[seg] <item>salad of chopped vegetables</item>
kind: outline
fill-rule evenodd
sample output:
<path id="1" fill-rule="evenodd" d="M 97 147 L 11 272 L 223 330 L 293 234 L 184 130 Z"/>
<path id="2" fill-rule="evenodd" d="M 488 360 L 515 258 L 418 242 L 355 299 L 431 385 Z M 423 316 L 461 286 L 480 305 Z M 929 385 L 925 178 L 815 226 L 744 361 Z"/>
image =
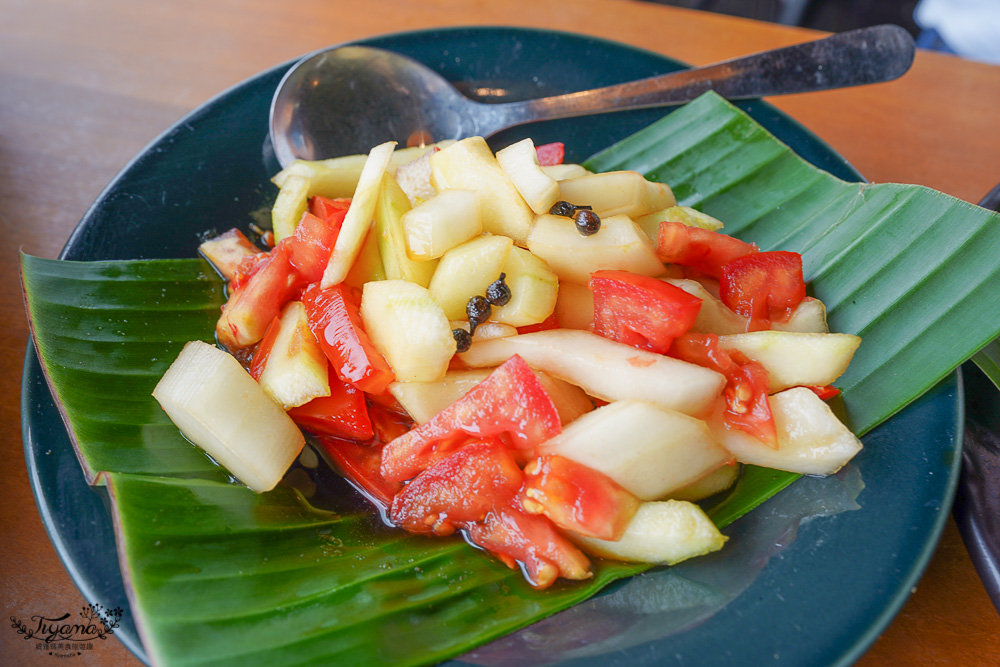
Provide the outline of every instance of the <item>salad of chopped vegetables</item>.
<path id="1" fill-rule="evenodd" d="M 580 580 L 592 576 L 591 557 L 669 564 L 720 549 L 726 539 L 695 502 L 731 487 L 743 463 L 820 476 L 834 473 L 861 449 L 861 443 L 825 403 L 861 341 L 857 336 L 828 332 L 823 303 L 808 296 L 798 253 L 769 251 L 722 233 L 723 222 L 676 202 L 669 187 L 629 171 L 596 174 L 563 161 L 563 145 L 521 141 L 494 153 L 480 137 L 397 151 L 393 142 L 374 147 L 369 155 L 293 164 L 273 178 L 279 189 L 263 250 L 236 228 L 204 243 L 200 249 L 229 283 L 229 297 L 215 328 L 219 346 L 189 342 L 153 394 L 182 432 L 254 491 L 265 492 L 277 485 L 309 437 L 393 524 L 407 531 L 446 536 L 458 531 L 544 589 L 560 578 Z"/>

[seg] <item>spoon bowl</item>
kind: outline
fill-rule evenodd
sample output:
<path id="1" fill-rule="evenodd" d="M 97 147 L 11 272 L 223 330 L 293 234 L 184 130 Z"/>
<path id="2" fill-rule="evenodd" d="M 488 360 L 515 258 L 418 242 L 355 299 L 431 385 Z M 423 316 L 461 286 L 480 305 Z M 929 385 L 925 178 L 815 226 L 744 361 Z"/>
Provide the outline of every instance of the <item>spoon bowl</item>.
<path id="1" fill-rule="evenodd" d="M 367 152 L 376 145 L 392 139 L 404 144 L 412 137 L 418 142 L 426 131 L 434 140 L 472 135 L 476 115 L 471 110 L 476 104 L 464 96 L 436 72 L 409 58 L 393 52 L 370 47 L 346 46 L 320 52 L 301 61 L 283 79 L 272 102 L 270 130 L 276 156 L 283 167 L 295 159 L 315 159 Z M 349 126 L 343 123 L 344 117 L 353 120 Z"/>
<path id="2" fill-rule="evenodd" d="M 280 83 L 271 104 L 270 137 L 277 161 L 284 167 L 297 159 L 314 160 L 367 152 L 373 146 L 393 139 L 404 146 L 478 135 L 488 137 L 501 130 L 534 121 L 632 109 L 683 104 L 711 89 L 730 100 L 833 89 L 892 80 L 904 74 L 912 64 L 915 48 L 910 34 L 898 26 L 886 25 L 837 34 L 822 39 L 697 68 L 606 87 L 533 100 L 485 104 L 467 98 L 438 73 L 415 60 L 388 50 L 357 46 L 334 47 L 308 55 L 291 68 Z"/>

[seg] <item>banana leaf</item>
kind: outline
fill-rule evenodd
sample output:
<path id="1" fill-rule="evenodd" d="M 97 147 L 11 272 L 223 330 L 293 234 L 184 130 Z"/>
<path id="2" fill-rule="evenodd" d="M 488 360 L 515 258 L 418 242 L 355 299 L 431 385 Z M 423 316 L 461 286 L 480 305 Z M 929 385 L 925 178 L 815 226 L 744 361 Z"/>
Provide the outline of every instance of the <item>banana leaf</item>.
<path id="1" fill-rule="evenodd" d="M 972 360 L 999 389 L 1000 387 L 1000 340 L 994 340 L 989 344 L 973 356 Z"/>
<path id="2" fill-rule="evenodd" d="M 22 266 L 29 320 L 46 375 L 89 483 L 100 481 L 101 472 L 145 473 L 166 476 L 208 477 L 222 481 L 229 478 L 210 458 L 186 442 L 155 400 L 150 400 L 153 388 L 188 340 L 214 341 L 214 325 L 225 299 L 222 281 L 205 260 L 164 260 L 141 262 L 73 262 L 45 260 L 24 255 Z"/>
<path id="3" fill-rule="evenodd" d="M 560 584 L 541 594 L 527 586 L 520 575 L 458 540 L 429 539 L 388 530 L 357 502 L 357 495 L 323 466 L 296 465 L 281 488 L 260 496 L 234 483 L 172 428 L 148 393 L 186 339 L 210 339 L 222 296 L 221 283 L 201 260 L 148 260 L 129 262 L 65 262 L 23 256 L 22 274 L 36 348 L 89 481 L 108 484 L 132 610 L 151 659 L 168 664 L 426 664 L 453 656 L 592 596 L 612 581 L 642 571 L 646 566 L 602 563 L 589 582 Z M 738 110 L 710 93 L 588 161 L 591 169 L 631 168 L 672 185 L 679 199 L 725 221 L 730 232 L 769 247 L 802 251 L 814 295 L 827 302 L 832 329 L 862 334 L 864 341 L 849 372 L 840 380 L 845 413 L 858 434 L 882 422 L 1000 334 L 1000 320 L 992 316 L 1000 298 L 1000 267 L 990 250 L 1000 246 L 999 216 L 917 186 L 844 183 L 808 165 Z M 719 526 L 733 521 L 795 480 L 796 475 L 750 468 L 735 489 L 708 510 Z"/>
<path id="4" fill-rule="evenodd" d="M 430 539 L 384 528 L 352 488 L 326 470 L 298 465 L 286 478 L 290 486 L 260 496 L 230 480 L 229 475 L 183 437 L 151 397 L 152 388 L 188 339 L 212 340 L 224 284 L 204 260 L 62 261 L 23 255 L 22 272 L 29 315 L 39 356 L 89 481 L 108 485 L 124 554 L 123 573 L 130 585 L 132 610 L 152 658 L 163 664 L 287 663 L 422 664 L 453 656 L 588 598 L 614 580 L 649 569 L 646 565 L 602 563 L 593 579 L 537 592 L 521 576 L 459 540 Z M 790 482 L 795 475 L 753 468 L 711 514 L 722 527 Z M 305 498 L 300 487 L 322 490 Z"/>
<path id="5" fill-rule="evenodd" d="M 1000 263 L 995 252 L 1000 245 L 1000 215 L 922 186 L 844 182 L 804 161 L 736 108 L 712 93 L 593 157 L 586 165 L 596 172 L 631 168 L 654 180 L 671 184 L 680 204 L 696 207 L 724 221 L 726 232 L 755 242 L 762 248 L 802 252 L 805 276 L 813 295 L 825 303 L 831 330 L 860 335 L 863 341 L 847 372 L 838 380 L 849 422 L 856 433 L 866 433 L 937 383 L 1000 334 Z"/>

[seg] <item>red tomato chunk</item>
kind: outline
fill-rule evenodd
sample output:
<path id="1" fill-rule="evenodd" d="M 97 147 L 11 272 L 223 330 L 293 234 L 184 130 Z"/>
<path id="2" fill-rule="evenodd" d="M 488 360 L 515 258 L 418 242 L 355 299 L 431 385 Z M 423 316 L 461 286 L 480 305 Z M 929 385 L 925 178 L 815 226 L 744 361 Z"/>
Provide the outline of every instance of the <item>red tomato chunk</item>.
<path id="1" fill-rule="evenodd" d="M 297 227 L 293 235 L 281 241 L 279 245 L 288 244 L 290 253 L 290 261 L 304 284 L 316 282 L 321 279 L 329 258 L 330 252 L 339 233 L 339 224 L 333 226 L 328 222 L 306 211 Z"/>
<path id="2" fill-rule="evenodd" d="M 318 284 L 313 284 L 302 294 L 302 301 L 305 307 L 310 328 L 336 372 L 343 380 L 368 393 L 382 394 L 394 379 L 394 375 L 388 364 L 372 343 L 362 327 L 358 306 L 346 285 L 340 284 L 321 290 Z"/>
<path id="3" fill-rule="evenodd" d="M 438 535 L 450 535 L 460 524 L 483 520 L 495 506 L 509 504 L 522 485 L 523 474 L 505 445 L 495 438 L 470 443 L 425 470 L 414 479 L 393 499 L 390 517 L 393 522 L 412 532 L 432 532 Z"/>
<path id="4" fill-rule="evenodd" d="M 364 393 L 352 385 L 345 382 L 332 370 L 328 373 L 331 395 L 315 398 L 303 405 L 289 409 L 288 414 L 300 427 L 316 435 L 335 435 L 357 440 L 368 440 L 375 436 Z"/>
<path id="5" fill-rule="evenodd" d="M 429 467 L 410 482 L 393 499 L 390 516 L 395 523 L 412 532 L 450 535 L 458 529 L 465 529 L 471 541 L 496 555 L 511 568 L 521 563 L 530 582 L 538 588 L 548 587 L 560 576 L 572 579 L 582 579 L 591 576 L 589 559 L 556 530 L 547 518 L 526 513 L 519 505 L 518 496 L 524 477 L 507 446 L 495 437 L 470 443 Z"/>
<path id="6" fill-rule="evenodd" d="M 787 320 L 795 308 L 806 296 L 806 288 L 803 276 L 802 258 L 797 252 L 773 251 L 760 253 L 735 259 L 725 265 L 720 278 L 720 297 L 724 304 L 735 312 L 749 319 L 751 331 L 769 329 L 772 321 L 782 322 Z"/>
<path id="7" fill-rule="evenodd" d="M 561 528 L 604 540 L 619 540 L 640 505 L 639 499 L 603 473 L 558 455 L 545 455 L 528 464 L 523 492 L 522 507 L 531 514 L 543 514 Z"/>
<path id="8" fill-rule="evenodd" d="M 670 354 L 674 357 L 723 373 L 727 380 L 724 394 L 726 405 L 724 415 L 726 423 L 747 433 L 773 447 L 777 448 L 777 435 L 775 423 L 767 401 L 769 380 L 767 371 L 758 363 L 748 359 L 738 351 L 727 351 L 720 348 L 717 335 L 688 333 L 676 340 Z"/>
<path id="9" fill-rule="evenodd" d="M 544 166 L 553 166 L 563 163 L 565 150 L 563 142 L 555 142 L 537 146 L 536 149 L 539 165 Z"/>
<path id="10" fill-rule="evenodd" d="M 658 279 L 619 270 L 603 270 L 592 273 L 589 285 L 594 294 L 593 332 L 612 340 L 665 355 L 673 340 L 687 331 L 694 325 L 701 307 L 701 300 L 678 287 Z"/>
<path id="11" fill-rule="evenodd" d="M 366 445 L 355 441 L 332 436 L 322 436 L 317 439 L 319 444 L 335 463 L 345 477 L 383 510 L 389 507 L 394 497 L 403 487 L 400 483 L 385 481 L 380 472 L 380 464 L 383 447 L 379 444 Z"/>
<path id="12" fill-rule="evenodd" d="M 288 246 L 278 245 L 240 288 L 236 289 L 222 309 L 222 314 L 216 326 L 217 335 L 221 343 L 231 349 L 247 347 L 260 341 L 272 320 L 279 315 L 282 307 L 300 288 L 299 279 L 291 263 Z"/>
<path id="13" fill-rule="evenodd" d="M 559 577 L 575 580 L 591 578 L 590 563 L 586 556 L 556 529 L 552 522 L 543 516 L 529 514 L 515 504 L 503 507 L 498 507 L 488 514 L 484 521 L 471 524 L 467 528 L 470 539 L 476 544 L 495 554 L 512 568 L 516 566 L 516 561 L 521 562 L 526 578 L 536 588 L 547 588 Z"/>
<path id="14" fill-rule="evenodd" d="M 409 479 L 455 450 L 470 439 L 503 436 L 516 448 L 530 449 L 559 433 L 562 426 L 555 405 L 531 369 L 521 357 L 515 355 L 506 361 L 464 396 L 427 422 L 387 444 L 383 455 L 382 472 L 386 479 L 396 481 Z"/>
<path id="15" fill-rule="evenodd" d="M 724 266 L 734 259 L 759 252 L 758 247 L 751 243 L 746 243 L 728 235 L 686 225 L 680 222 L 665 221 L 660 223 L 656 253 L 660 260 L 669 264 L 678 264 L 718 278 Z"/>
<path id="16" fill-rule="evenodd" d="M 282 307 L 307 285 L 321 278 L 339 230 L 339 223 L 333 218 L 323 220 L 306 211 L 293 235 L 283 240 L 270 252 L 249 257 L 241 263 L 231 284 L 232 294 L 222 310 L 222 314 L 216 328 L 219 339 L 227 348 L 234 349 L 250 346 L 260 341 L 272 319 L 280 313 Z"/>

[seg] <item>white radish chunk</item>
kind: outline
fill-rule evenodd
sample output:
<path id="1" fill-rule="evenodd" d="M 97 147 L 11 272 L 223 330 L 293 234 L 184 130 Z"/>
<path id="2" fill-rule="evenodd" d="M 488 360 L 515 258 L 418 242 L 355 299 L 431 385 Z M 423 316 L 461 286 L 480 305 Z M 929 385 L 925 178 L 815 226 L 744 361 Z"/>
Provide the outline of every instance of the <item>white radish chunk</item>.
<path id="1" fill-rule="evenodd" d="M 615 171 L 588 175 L 576 178 L 559 181 L 560 194 L 558 198 L 579 206 L 588 205 L 602 218 L 618 215 L 626 215 L 633 219 L 677 204 L 671 190 L 665 185 L 648 181 L 636 171 Z"/>
<path id="2" fill-rule="evenodd" d="M 610 541 L 574 534 L 573 538 L 585 551 L 598 556 L 624 561 L 672 565 L 687 559 L 716 551 L 722 548 L 727 539 L 699 507 L 690 502 L 675 500 L 660 501 L 641 504 L 622 537 L 616 541 Z"/>
<path id="3" fill-rule="evenodd" d="M 820 300 L 812 297 L 806 297 L 793 311 L 788 320 L 784 322 L 772 322 L 772 330 L 793 331 L 807 333 L 829 333 L 826 317 L 826 307 Z"/>
<path id="4" fill-rule="evenodd" d="M 512 336 L 518 334 L 517 328 L 507 324 L 487 321 L 481 324 L 477 327 L 472 335 L 472 342 Z M 462 328 L 469 332 L 471 326 L 468 320 L 462 321 L 456 320 L 451 322 L 453 330 L 457 328 Z"/>
<path id="5" fill-rule="evenodd" d="M 482 224 L 478 197 L 474 192 L 466 190 L 447 189 L 416 206 L 402 216 L 402 222 L 408 254 L 411 259 L 419 261 L 437 258 L 452 248 L 474 238 L 482 233 Z"/>
<path id="6" fill-rule="evenodd" d="M 510 237 L 518 245 L 524 245 L 534 220 L 534 213 L 504 173 L 483 137 L 469 137 L 432 154 L 430 158 L 433 185 L 438 192 L 448 189 L 464 189 L 476 192 L 480 202 L 483 229 L 487 232 Z"/>
<path id="7" fill-rule="evenodd" d="M 431 174 L 429 158 L 429 152 L 416 159 L 399 166 L 395 172 L 395 179 L 409 199 L 412 206 L 417 206 L 421 202 L 435 196 L 436 192 L 431 182 Z"/>
<path id="8" fill-rule="evenodd" d="M 537 214 L 546 213 L 559 198 L 560 190 L 557 180 L 547 174 L 540 168 L 534 144 L 530 137 L 497 151 L 496 158 L 501 168 L 529 206 Z"/>
<path id="9" fill-rule="evenodd" d="M 370 152 L 359 177 L 356 189 L 321 281 L 321 287 L 325 288 L 343 282 L 355 261 L 374 220 L 374 215 L 383 177 L 389 165 L 396 142 L 390 141 L 375 147 Z"/>
<path id="10" fill-rule="evenodd" d="M 517 329 L 510 325 L 497 322 L 486 321 L 478 326 L 472 336 L 472 342 L 496 338 L 517 335 Z M 450 320 L 451 329 L 463 329 L 470 332 L 471 326 L 468 320 Z"/>
<path id="11" fill-rule="evenodd" d="M 459 355 L 460 359 L 470 367 L 491 367 L 499 365 L 515 354 L 520 355 L 530 366 L 581 387 L 587 394 L 609 401 L 632 399 L 649 401 L 664 407 L 698 417 L 710 412 L 725 383 L 725 378 L 719 373 L 696 365 L 615 342 L 586 331 L 562 329 L 553 329 L 473 343 L 468 351 Z"/>
<path id="12" fill-rule="evenodd" d="M 586 285 L 592 272 L 603 269 L 618 269 L 649 276 L 658 276 L 666 271 L 663 263 L 658 259 L 652 241 L 625 215 L 602 217 L 600 231 L 587 237 L 580 234 L 572 218 L 546 214 L 538 216 L 526 246 L 533 254 L 547 262 L 550 268 L 560 279 Z"/>
<path id="13" fill-rule="evenodd" d="M 861 340 L 857 335 L 830 333 L 807 333 L 780 331 L 757 331 L 753 332 L 719 336 L 719 346 L 726 350 L 736 350 L 762 365 L 769 374 L 769 394 L 798 386 L 823 386 L 831 384 L 846 370 Z"/>
<path id="14" fill-rule="evenodd" d="M 360 312 L 364 327 L 376 349 L 383 355 L 391 367 L 398 381 L 435 381 L 443 377 L 456 350 L 456 345 L 449 322 L 440 306 L 427 289 L 417 284 L 402 280 L 386 280 L 366 283 L 363 288 Z"/>
<path id="15" fill-rule="evenodd" d="M 292 301 L 284 306 L 277 324 L 277 334 L 268 353 L 258 380 L 264 391 L 286 410 L 303 405 L 315 398 L 330 395 L 329 374 L 329 362 L 319 343 L 310 329 L 304 305 L 298 301 Z"/>
<path id="16" fill-rule="evenodd" d="M 768 400 L 776 426 L 778 446 L 774 448 L 738 429 L 726 427 L 719 414 L 709 420 L 710 427 L 717 438 L 740 462 L 809 475 L 829 475 L 836 472 L 862 449 L 862 443 L 834 414 L 827 404 L 808 388 L 798 387 L 770 396 Z"/>
<path id="17" fill-rule="evenodd" d="M 273 489 L 299 454 L 304 444 L 303 435 L 291 419 L 264 391 L 231 355 L 207 343 L 196 341 L 187 343 L 174 363 L 170 366 L 153 391 L 154 397 L 185 436 L 246 485 L 260 493 Z"/>
<path id="18" fill-rule="evenodd" d="M 441 257 L 428 286 L 431 294 L 441 306 L 449 319 L 459 320 L 467 317 L 466 307 L 470 298 L 477 295 L 484 295 L 487 287 L 499 278 L 514 242 L 508 236 L 485 234 L 452 248 Z"/>
<path id="19" fill-rule="evenodd" d="M 640 499 L 656 500 L 701 478 L 719 467 L 732 462 L 732 455 L 715 440 L 704 421 L 639 400 L 623 400 L 610 403 L 585 414 L 566 426 L 561 433 L 542 444 L 538 449 L 540 455 L 557 454 L 605 474 Z"/>

